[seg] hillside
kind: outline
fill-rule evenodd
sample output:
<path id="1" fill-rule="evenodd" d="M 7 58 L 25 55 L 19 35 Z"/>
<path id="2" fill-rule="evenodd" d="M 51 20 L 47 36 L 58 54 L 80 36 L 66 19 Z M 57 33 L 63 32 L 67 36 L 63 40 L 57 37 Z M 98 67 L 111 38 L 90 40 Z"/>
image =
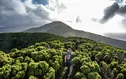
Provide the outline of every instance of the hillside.
<path id="1" fill-rule="evenodd" d="M 120 38 L 121 40 L 125 40 L 126 42 L 126 33 L 108 33 L 104 34 L 110 37 L 112 37 L 116 39 Z"/>
<path id="2" fill-rule="evenodd" d="M 98 42 L 106 44 L 120 48 L 125 49 L 126 49 L 126 41 L 119 40 L 107 37 L 101 36 L 102 35 L 98 35 L 91 33 L 87 32 L 78 30 L 76 30 L 67 25 L 66 24 L 59 21 L 55 21 L 57 22 L 54 22 L 47 24 L 43 26 L 41 26 L 37 28 L 32 28 L 24 31 L 24 32 L 28 32 L 32 33 L 37 32 L 44 32 L 53 34 L 62 36 L 69 37 L 69 36 L 72 37 L 72 36 L 77 37 L 81 37 L 97 41 Z"/>
<path id="3" fill-rule="evenodd" d="M 67 69 L 64 63 L 64 56 L 66 52 L 66 48 L 71 48 L 72 56 L 71 64 L 74 64 L 72 72 L 69 79 L 113 79 L 116 77 L 119 79 L 126 79 L 126 50 L 121 49 L 100 43 L 84 38 L 74 37 L 70 37 L 68 38 L 56 36 L 52 34 L 42 33 L 5 33 L 7 34 L 2 34 L 0 35 L 4 37 L 0 40 L 1 41 L 2 39 L 5 40 L 4 43 L 0 42 L 3 44 L 5 43 L 9 45 L 16 45 L 18 47 L 16 47 L 12 49 L 7 53 L 0 51 L 0 79 L 58 79 L 62 78 L 67 79 L 65 75 L 67 73 L 66 71 Z M 21 48 L 21 44 L 22 45 L 25 45 L 28 44 L 26 48 Z M 7 38 L 9 38 L 9 39 L 7 42 Z M 12 42 L 11 44 L 8 42 Z M 4 46 L 2 45 L 0 45 L 0 46 Z M 20 49 L 18 49 L 16 48 L 20 48 Z"/>
<path id="4" fill-rule="evenodd" d="M 56 21 L 48 24 L 44 24 L 46 25 L 36 28 L 32 28 L 24 31 L 25 32 L 33 32 L 31 33 L 36 32 L 43 32 L 50 33 L 62 36 L 70 36 L 69 33 L 72 32 L 71 34 L 74 33 L 74 30 L 69 26 L 64 23 L 63 23 L 59 21 Z"/>

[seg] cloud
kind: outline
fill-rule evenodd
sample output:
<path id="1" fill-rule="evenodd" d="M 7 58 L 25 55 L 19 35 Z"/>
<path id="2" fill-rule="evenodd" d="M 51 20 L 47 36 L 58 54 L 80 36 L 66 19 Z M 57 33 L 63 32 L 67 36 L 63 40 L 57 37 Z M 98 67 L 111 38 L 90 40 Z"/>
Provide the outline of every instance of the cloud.
<path id="1" fill-rule="evenodd" d="M 104 0 L 92 0 L 94 1 L 88 0 L 64 0 L 63 2 L 67 8 L 68 9 L 64 9 L 66 10 L 60 14 L 60 19 L 66 23 L 71 26 L 75 29 L 81 30 L 93 33 L 98 34 L 105 36 L 106 33 L 125 33 L 126 31 L 126 30 L 122 25 L 122 20 L 126 17 L 124 16 L 119 14 L 115 14 L 115 13 L 118 9 L 119 7 L 117 3 L 114 2 L 116 1 Z M 75 22 L 78 16 L 81 21 L 82 22 L 77 23 Z M 104 23 L 104 24 L 99 23 L 99 22 L 101 19 L 107 22 Z"/>
<path id="2" fill-rule="evenodd" d="M 53 17 L 52 17 L 55 13 L 55 16 L 57 12 L 53 11 L 50 7 L 52 6 L 46 5 L 48 6 L 44 6 L 41 4 L 32 4 L 32 0 L 24 0 L 23 2 L 20 0 L 0 0 L 0 26 L 2 26 L 2 28 L 0 28 L 0 32 L 4 31 L 5 29 L 5 33 L 7 31 L 23 31 L 25 29 L 33 27 L 37 27 L 53 21 L 57 19 Z M 60 5 L 57 4 L 57 6 L 60 6 Z M 62 4 L 61 6 L 62 7 Z"/>
<path id="3" fill-rule="evenodd" d="M 121 22 L 123 27 L 126 29 L 126 19 L 124 18 Z"/>
<path id="4" fill-rule="evenodd" d="M 22 14 L 26 13 L 25 6 L 23 4 L 23 2 L 22 4 L 20 0 L 8 0 L 10 1 L 6 0 L 1 0 L 0 3 L 0 11 L 14 11 L 20 14 Z"/>
<path id="5" fill-rule="evenodd" d="M 126 5 L 124 6 L 123 6 L 119 9 L 117 13 L 121 15 L 122 15 L 126 14 Z"/>
<path id="6" fill-rule="evenodd" d="M 119 6 L 115 1 L 110 7 L 109 5 L 106 9 L 105 7 L 104 14 L 104 15 L 100 22 L 101 23 L 105 23 L 106 22 L 114 16 L 115 16 L 116 12 L 119 10 Z"/>
<path id="7" fill-rule="evenodd" d="M 116 15 L 120 15 L 123 16 L 125 18 L 125 14 L 126 14 L 126 3 L 125 3 L 125 0 L 123 1 L 123 0 L 117 0 L 117 2 L 115 2 L 111 5 L 105 8 L 104 10 L 104 15 L 103 18 L 101 19 L 101 23 L 104 23 L 108 21 Z M 118 3 L 117 3 L 118 2 Z M 122 2 L 122 3 L 121 2 Z"/>

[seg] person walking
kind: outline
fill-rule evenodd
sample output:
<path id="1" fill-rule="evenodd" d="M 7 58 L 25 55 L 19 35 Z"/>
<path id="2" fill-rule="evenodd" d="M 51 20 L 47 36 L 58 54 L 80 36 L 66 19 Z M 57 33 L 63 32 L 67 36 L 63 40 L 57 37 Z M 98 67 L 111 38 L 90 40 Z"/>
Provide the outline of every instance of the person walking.
<path id="1" fill-rule="evenodd" d="M 71 55 L 71 50 L 72 49 L 68 48 L 66 53 L 65 56 L 65 65 L 66 65 L 68 69 L 67 68 L 68 72 L 68 76 L 70 76 L 71 71 L 70 73 L 71 63 L 71 59 L 72 53 Z"/>

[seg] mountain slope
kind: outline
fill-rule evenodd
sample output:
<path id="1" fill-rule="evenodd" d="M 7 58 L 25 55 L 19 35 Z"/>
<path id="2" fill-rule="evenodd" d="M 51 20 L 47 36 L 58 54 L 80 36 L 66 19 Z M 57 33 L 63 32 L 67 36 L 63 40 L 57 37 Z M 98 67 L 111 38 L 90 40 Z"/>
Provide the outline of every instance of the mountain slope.
<path id="1" fill-rule="evenodd" d="M 98 42 L 106 44 L 120 48 L 125 49 L 126 49 L 126 41 L 123 41 L 119 40 L 106 37 L 99 35 L 98 35 L 91 33 L 82 31 L 76 30 L 67 25 L 66 24 L 59 21 L 55 21 L 57 22 L 53 22 L 37 28 L 33 28 L 23 31 L 26 32 L 45 32 L 54 34 L 67 37 L 70 36 L 70 37 L 73 36 L 77 37 L 81 37 L 97 41 Z"/>
<path id="2" fill-rule="evenodd" d="M 73 29 L 67 25 L 59 21 L 55 21 L 55 22 L 50 23 L 43 26 L 36 28 L 32 28 L 24 31 L 27 32 L 43 32 L 52 33 L 58 35 L 65 36 L 69 36 L 69 35 L 65 33 L 72 32 L 74 33 L 75 32 L 74 29 Z"/>
<path id="3" fill-rule="evenodd" d="M 115 38 L 116 39 L 120 39 L 126 41 L 126 33 L 107 33 L 104 35 Z"/>

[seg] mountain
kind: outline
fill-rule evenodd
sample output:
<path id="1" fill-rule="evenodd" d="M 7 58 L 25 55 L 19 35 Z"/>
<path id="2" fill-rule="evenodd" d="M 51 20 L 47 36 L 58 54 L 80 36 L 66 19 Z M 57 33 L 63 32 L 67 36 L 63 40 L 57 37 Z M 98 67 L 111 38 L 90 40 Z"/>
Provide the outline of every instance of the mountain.
<path id="1" fill-rule="evenodd" d="M 74 32 L 76 31 L 69 26 L 64 23 L 63 23 L 59 21 L 56 21 L 48 24 L 44 24 L 46 25 L 36 28 L 32 28 L 24 31 L 27 32 L 45 32 L 54 34 L 64 36 L 70 36 L 72 33 L 76 33 Z M 69 34 L 70 32 L 71 34 Z"/>
<path id="2" fill-rule="evenodd" d="M 43 25 L 45 26 L 41 26 L 36 28 L 32 28 L 24 31 L 25 32 L 32 32 L 30 33 L 35 32 L 43 32 L 50 33 L 66 37 L 69 37 L 67 36 L 72 37 L 72 36 L 75 37 L 81 37 L 89 39 L 102 43 L 110 45 L 116 47 L 124 49 L 126 49 L 126 41 L 119 40 L 103 36 L 87 32 L 78 30 L 76 30 L 72 28 L 66 24 L 62 22 L 58 21 L 53 22 L 48 24 Z"/>
<path id="3" fill-rule="evenodd" d="M 109 37 L 113 37 L 113 38 L 122 40 L 126 41 L 126 33 L 106 33 L 105 35 Z"/>

